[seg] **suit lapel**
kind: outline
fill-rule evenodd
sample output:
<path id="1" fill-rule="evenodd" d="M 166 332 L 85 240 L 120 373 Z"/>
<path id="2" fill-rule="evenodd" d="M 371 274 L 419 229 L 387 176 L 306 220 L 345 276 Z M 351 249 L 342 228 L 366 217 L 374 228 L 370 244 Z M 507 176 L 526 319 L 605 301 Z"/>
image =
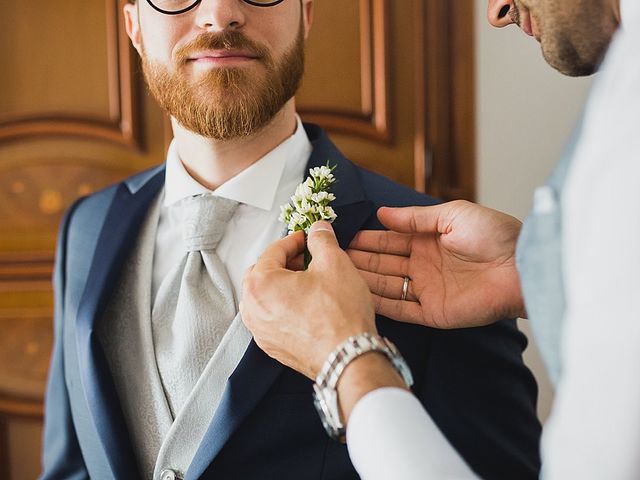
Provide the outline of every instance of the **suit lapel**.
<path id="1" fill-rule="evenodd" d="M 186 480 L 194 480 L 201 477 L 241 423 L 255 408 L 271 387 L 285 367 L 266 355 L 252 340 L 240 363 L 228 381 L 219 406 L 186 475 Z M 356 234 L 374 213 L 373 203 L 366 198 L 362 187 L 358 169 L 344 157 L 321 129 L 313 125 L 304 125 L 313 146 L 313 151 L 308 163 L 307 169 L 328 164 L 337 166 L 334 172 L 337 181 L 333 190 L 336 196 L 334 208 L 338 216 L 334 226 L 340 246 L 345 249 Z"/>
<path id="2" fill-rule="evenodd" d="M 90 412 L 114 475 L 119 478 L 135 478 L 139 475 L 131 443 L 120 404 L 104 353 L 97 336 L 96 323 L 100 319 L 120 274 L 123 264 L 136 240 L 138 232 L 150 205 L 164 183 L 164 169 L 156 169 L 118 186 L 100 233 L 85 288 L 79 306 L 76 321 L 76 337 L 82 382 Z"/>

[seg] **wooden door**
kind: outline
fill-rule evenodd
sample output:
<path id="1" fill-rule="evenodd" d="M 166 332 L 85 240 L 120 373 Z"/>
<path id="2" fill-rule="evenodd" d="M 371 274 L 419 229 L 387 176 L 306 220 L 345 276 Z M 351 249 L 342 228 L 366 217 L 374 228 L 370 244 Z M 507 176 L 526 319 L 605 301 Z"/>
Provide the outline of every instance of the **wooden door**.
<path id="1" fill-rule="evenodd" d="M 320 0 L 316 4 L 316 18 L 309 42 L 306 80 L 298 97 L 298 106 L 305 119 L 318 123 L 331 132 L 338 146 L 355 162 L 419 190 L 444 198 L 474 198 L 474 105 L 473 2 L 468 0 Z"/>
<path id="2" fill-rule="evenodd" d="M 4 3 L 0 17 L 0 142 L 0 477 L 12 479 L 35 478 L 39 471 L 42 404 L 51 345 L 52 302 L 51 277 L 57 228 L 63 212 L 75 200 L 141 169 L 162 162 L 169 135 L 164 116 L 144 90 L 137 59 L 123 31 L 121 9 L 124 0 L 31 0 Z M 351 160 L 406 184 L 442 197 L 474 197 L 472 1 L 463 0 L 317 0 L 315 24 L 308 44 L 307 73 L 297 103 L 304 119 L 323 125 Z"/>

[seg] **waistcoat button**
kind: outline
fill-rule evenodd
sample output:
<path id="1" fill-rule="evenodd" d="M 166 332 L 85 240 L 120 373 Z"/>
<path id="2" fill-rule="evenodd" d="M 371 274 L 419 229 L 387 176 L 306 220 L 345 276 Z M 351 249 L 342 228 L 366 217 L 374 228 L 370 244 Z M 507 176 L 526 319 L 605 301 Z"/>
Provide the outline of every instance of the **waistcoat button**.
<path id="1" fill-rule="evenodd" d="M 160 480 L 176 480 L 177 478 L 176 474 L 173 470 L 169 469 L 165 469 L 161 472 L 160 476 Z"/>

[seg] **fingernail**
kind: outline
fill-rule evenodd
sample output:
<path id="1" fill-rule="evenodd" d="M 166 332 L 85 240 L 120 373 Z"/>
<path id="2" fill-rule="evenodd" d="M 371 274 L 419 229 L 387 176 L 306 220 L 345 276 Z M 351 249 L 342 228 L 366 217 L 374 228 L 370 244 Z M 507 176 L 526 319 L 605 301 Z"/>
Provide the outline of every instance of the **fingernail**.
<path id="1" fill-rule="evenodd" d="M 328 222 L 322 221 L 318 221 L 313 224 L 310 231 L 312 232 L 325 231 L 329 232 L 333 232 L 333 230 L 331 226 Z"/>

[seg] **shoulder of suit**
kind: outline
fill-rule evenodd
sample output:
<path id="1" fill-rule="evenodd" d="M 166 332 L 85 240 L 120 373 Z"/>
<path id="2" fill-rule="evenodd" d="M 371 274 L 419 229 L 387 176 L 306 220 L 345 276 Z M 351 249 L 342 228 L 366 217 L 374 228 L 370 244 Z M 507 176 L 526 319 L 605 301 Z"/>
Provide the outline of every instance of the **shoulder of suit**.
<path id="1" fill-rule="evenodd" d="M 358 177 L 365 196 L 378 206 L 393 206 L 434 205 L 442 201 L 424 194 L 357 165 L 343 155 L 321 127 L 305 122 L 304 127 L 309 138 L 314 147 L 320 146 L 329 156 L 333 153 L 341 158 L 342 162 L 355 168 Z M 340 174 L 336 173 L 339 182 Z"/>
<path id="2" fill-rule="evenodd" d="M 161 165 L 150 168 L 126 178 L 121 181 L 106 187 L 76 201 L 74 205 L 69 209 L 70 217 L 70 225 L 72 229 L 78 225 L 89 225 L 95 223 L 101 223 L 108 210 L 115 195 L 119 188 L 137 189 L 161 170 L 165 166 Z"/>
<path id="3" fill-rule="evenodd" d="M 401 207 L 408 206 L 421 206 L 434 205 L 442 202 L 440 200 L 415 190 L 381 175 L 361 167 L 357 167 L 360 173 L 363 188 L 367 197 L 377 205 L 380 206 Z"/>

